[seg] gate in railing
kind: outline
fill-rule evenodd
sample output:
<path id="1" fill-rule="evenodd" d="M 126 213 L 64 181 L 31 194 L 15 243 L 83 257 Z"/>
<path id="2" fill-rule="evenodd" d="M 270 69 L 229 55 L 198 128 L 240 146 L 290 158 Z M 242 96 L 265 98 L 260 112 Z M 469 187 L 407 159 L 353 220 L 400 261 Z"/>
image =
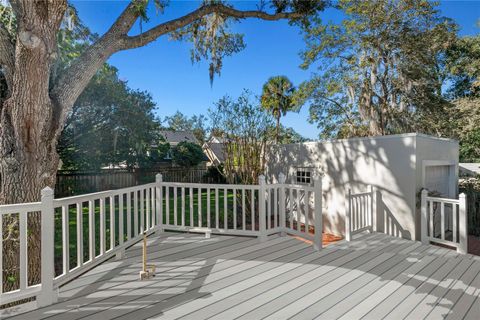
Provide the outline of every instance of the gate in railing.
<path id="1" fill-rule="evenodd" d="M 315 179 L 314 186 L 285 184 L 285 177 L 281 176 L 278 184 L 266 184 L 264 176 L 259 176 L 259 185 L 202 184 L 163 182 L 162 175 L 157 175 L 155 183 L 128 188 L 58 199 L 54 199 L 53 190 L 49 188 L 42 190 L 42 202 L 0 206 L 0 227 L 5 219 L 17 219 L 19 240 L 18 265 L 19 286 L 12 291 L 2 292 L 5 280 L 2 263 L 0 258 L 0 301 L 1 305 L 36 296 L 38 306 L 45 306 L 57 301 L 57 287 L 113 256 L 122 258 L 125 248 L 141 240 L 143 232 L 149 233 L 168 229 L 210 233 L 256 236 L 263 240 L 272 233 L 290 233 L 312 240 L 317 251 L 321 248 L 322 232 L 321 204 L 322 194 L 320 179 Z M 41 281 L 37 284 L 28 284 L 27 218 L 30 212 L 39 212 L 41 216 Z M 3 228 L 0 228 L 0 257 L 3 257 Z M 61 239 L 56 240 L 56 233 Z"/>
<path id="2" fill-rule="evenodd" d="M 421 193 L 421 239 L 423 243 L 438 243 L 456 248 L 459 253 L 467 253 L 468 249 L 468 231 L 467 224 L 466 197 L 463 193 L 459 195 L 459 199 L 453 199 L 428 196 L 428 190 L 424 189 Z"/>
<path id="3" fill-rule="evenodd" d="M 348 189 L 346 208 L 345 223 L 345 239 L 350 242 L 353 235 L 367 230 L 371 232 L 375 231 L 374 227 L 376 222 L 374 218 L 375 206 L 375 192 L 373 186 L 369 186 L 367 191 L 353 194 L 351 189 Z"/>

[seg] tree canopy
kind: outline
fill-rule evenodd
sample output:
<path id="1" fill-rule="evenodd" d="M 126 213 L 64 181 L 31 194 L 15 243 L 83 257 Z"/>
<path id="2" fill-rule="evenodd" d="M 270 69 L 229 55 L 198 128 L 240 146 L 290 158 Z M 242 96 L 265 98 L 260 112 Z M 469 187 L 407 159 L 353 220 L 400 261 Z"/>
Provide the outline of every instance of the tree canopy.
<path id="1" fill-rule="evenodd" d="M 311 101 L 310 120 L 319 124 L 324 136 L 381 135 L 409 131 L 428 131 L 428 133 L 441 134 L 443 128 L 431 125 L 425 126 L 423 120 L 438 117 L 448 105 L 442 95 L 442 86 L 446 76 L 442 67 L 444 63 L 445 49 L 456 40 L 456 26 L 449 19 L 442 17 L 431 2 L 424 0 L 401 1 L 383 0 L 379 1 L 339 0 L 336 7 L 345 14 L 345 19 L 340 23 L 314 23 L 306 26 L 304 30 L 306 49 L 302 54 L 304 69 L 314 65 L 319 71 L 308 81 L 301 85 L 298 99 Z"/>
<path id="2" fill-rule="evenodd" d="M 172 159 L 175 164 L 182 167 L 192 167 L 196 166 L 206 159 L 206 157 L 203 152 L 202 147 L 195 143 L 183 141 L 177 145 L 172 148 Z"/>

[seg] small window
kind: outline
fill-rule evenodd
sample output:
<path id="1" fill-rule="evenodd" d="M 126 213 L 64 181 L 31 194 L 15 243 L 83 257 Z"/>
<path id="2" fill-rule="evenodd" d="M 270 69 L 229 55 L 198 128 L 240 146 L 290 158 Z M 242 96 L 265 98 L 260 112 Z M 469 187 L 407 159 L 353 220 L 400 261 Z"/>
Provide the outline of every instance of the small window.
<path id="1" fill-rule="evenodd" d="M 312 169 L 310 168 L 296 168 L 296 181 L 297 183 L 306 184 L 310 184 L 312 179 Z"/>

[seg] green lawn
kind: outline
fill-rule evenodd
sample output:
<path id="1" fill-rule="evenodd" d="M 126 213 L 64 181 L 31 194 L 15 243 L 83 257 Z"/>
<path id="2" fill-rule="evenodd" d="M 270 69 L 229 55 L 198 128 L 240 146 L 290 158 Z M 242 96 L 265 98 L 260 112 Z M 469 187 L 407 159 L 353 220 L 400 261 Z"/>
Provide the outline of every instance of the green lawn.
<path id="1" fill-rule="evenodd" d="M 77 236 L 76 205 L 68 207 L 69 225 L 69 243 L 70 269 L 77 267 L 77 246 L 76 242 Z M 218 197 L 219 226 L 223 227 L 225 219 L 224 210 L 225 201 L 227 201 L 227 223 L 229 227 L 233 227 L 233 201 L 234 195 L 231 189 L 227 191 L 227 197 L 225 197 L 223 190 L 218 190 Z M 56 271 L 57 275 L 61 274 L 63 265 L 62 258 L 62 229 L 61 225 L 62 221 L 61 208 L 57 208 L 55 214 L 55 249 Z M 89 261 L 89 248 L 88 233 L 89 229 L 88 210 L 88 203 L 82 203 L 83 225 L 83 261 Z M 100 255 L 100 200 L 96 200 L 94 204 L 95 236 L 95 255 Z M 105 201 L 105 246 L 106 250 L 110 250 L 110 206 L 109 197 Z M 206 189 L 202 189 L 201 196 L 201 205 L 202 227 L 207 227 L 207 215 L 208 201 Z M 119 245 L 119 200 L 117 195 L 115 201 L 114 213 L 117 218 L 115 220 L 115 245 Z M 192 201 L 193 203 L 193 225 L 198 226 L 199 219 L 198 210 L 198 190 L 194 189 Z M 175 202 L 173 188 L 171 188 L 169 194 L 169 223 L 174 225 L 175 217 L 174 210 Z M 184 226 L 190 226 L 190 197 L 189 190 L 185 189 L 185 216 Z M 214 227 L 216 222 L 215 207 L 215 192 L 211 189 L 210 196 L 210 217 L 211 227 Z M 182 225 L 182 205 L 181 188 L 177 188 L 177 225 Z M 127 202 L 125 195 L 123 212 L 124 218 L 124 231 L 123 238 L 127 241 Z M 132 213 L 131 219 L 132 237 L 134 234 L 134 216 Z M 238 208 L 241 201 L 237 198 L 237 216 L 240 216 L 241 208 Z M 140 227 L 140 199 L 138 202 L 138 224 Z M 163 212 L 166 213 L 166 197 L 164 193 Z M 164 219 L 163 223 L 167 224 L 167 218 L 164 214 Z M 134 205 L 132 196 L 132 202 L 131 206 L 133 214 Z M 144 208 L 146 208 L 146 200 L 144 200 Z M 242 226 L 237 224 L 237 229 Z M 144 220 L 146 215 L 144 212 Z"/>

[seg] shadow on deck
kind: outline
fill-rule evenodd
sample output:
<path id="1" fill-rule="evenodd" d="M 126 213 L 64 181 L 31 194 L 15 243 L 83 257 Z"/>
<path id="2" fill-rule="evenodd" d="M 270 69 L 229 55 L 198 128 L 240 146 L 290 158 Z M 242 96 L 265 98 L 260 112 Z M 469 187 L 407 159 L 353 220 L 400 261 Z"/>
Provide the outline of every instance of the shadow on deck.
<path id="1" fill-rule="evenodd" d="M 339 241 L 316 253 L 310 245 L 291 237 L 270 236 L 267 242 L 259 243 L 257 239 L 237 236 L 213 236 L 209 240 L 198 234 L 178 233 L 165 233 L 158 237 L 149 237 L 149 263 L 156 264 L 157 274 L 153 279 L 138 281 L 138 274 L 141 267 L 141 245 L 137 244 L 127 250 L 125 259 L 120 261 L 108 261 L 62 287 L 59 294 L 59 302 L 51 306 L 26 312 L 8 319 L 133 319 L 137 320 L 154 318 L 169 319 L 231 319 L 235 318 L 248 319 L 314 319 L 359 319 L 380 319 L 386 317 L 393 319 L 449 318 L 456 319 L 467 318 L 476 319 L 480 313 L 480 260 L 470 255 L 458 255 L 455 251 L 379 234 L 360 234 L 351 242 Z"/>

